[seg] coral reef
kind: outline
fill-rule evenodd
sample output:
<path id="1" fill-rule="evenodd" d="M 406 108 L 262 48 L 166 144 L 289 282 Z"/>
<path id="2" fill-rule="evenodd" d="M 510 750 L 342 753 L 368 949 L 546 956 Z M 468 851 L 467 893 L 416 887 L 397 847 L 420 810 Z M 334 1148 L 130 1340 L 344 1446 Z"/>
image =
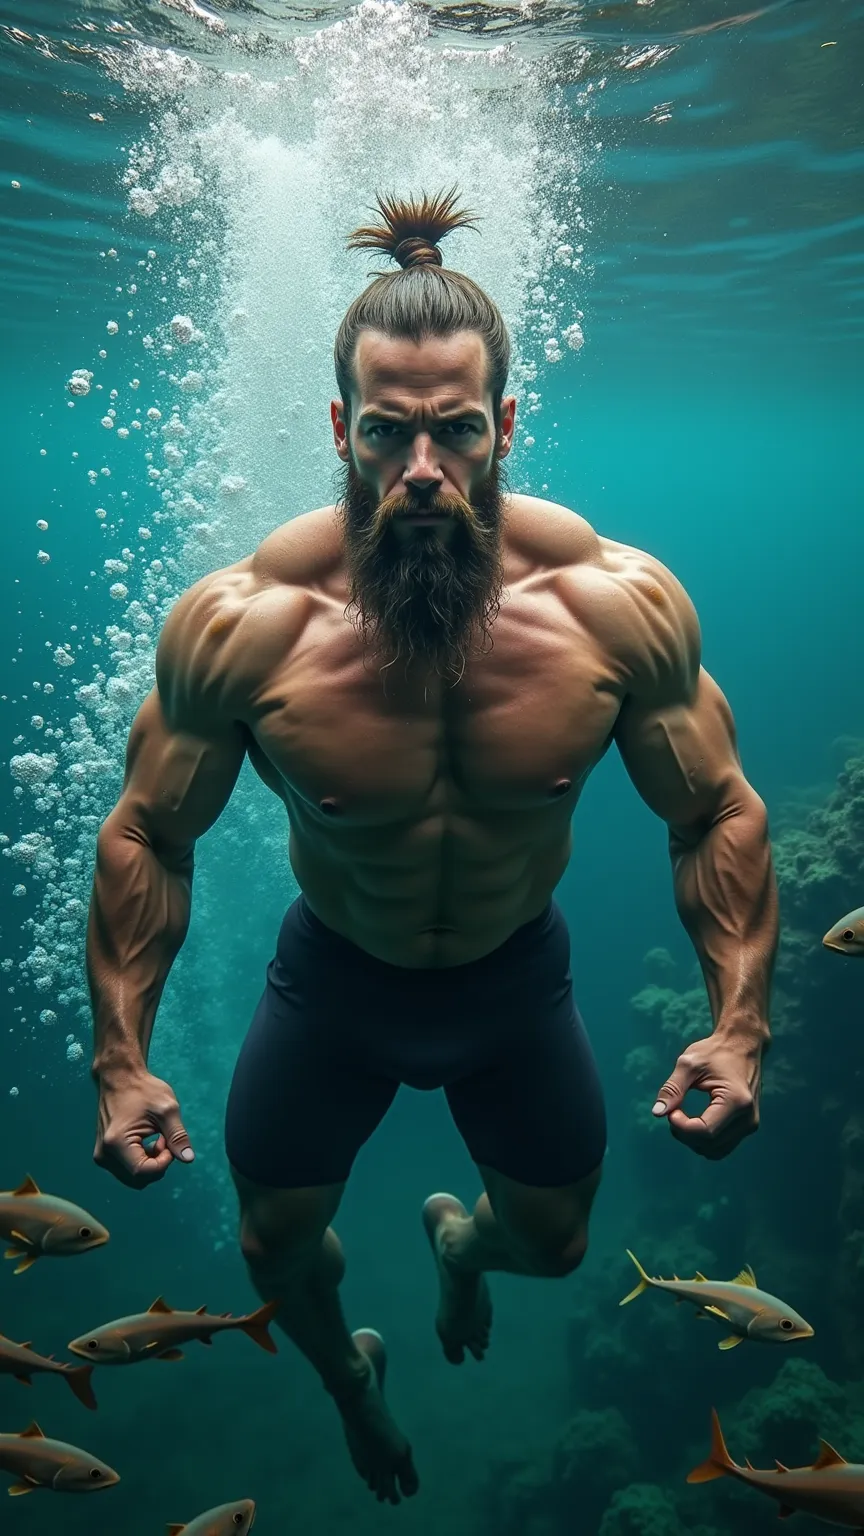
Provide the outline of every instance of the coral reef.
<path id="1" fill-rule="evenodd" d="M 638 1483 L 629 1486 L 615 1494 L 605 1513 L 597 1536 L 721 1536 L 716 1528 L 701 1524 L 683 1523 L 675 1498 L 671 1493 L 654 1484 Z"/>

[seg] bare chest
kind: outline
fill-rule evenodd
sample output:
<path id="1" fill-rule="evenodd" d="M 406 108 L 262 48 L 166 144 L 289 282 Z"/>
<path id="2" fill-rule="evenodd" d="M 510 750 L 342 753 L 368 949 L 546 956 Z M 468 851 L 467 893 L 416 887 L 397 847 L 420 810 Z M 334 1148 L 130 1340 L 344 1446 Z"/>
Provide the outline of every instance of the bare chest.
<path id="1" fill-rule="evenodd" d="M 465 814 L 526 811 L 578 796 L 582 783 L 607 746 L 620 705 L 620 689 L 592 638 L 569 629 L 523 633 L 511 621 L 497 633 L 492 651 L 471 661 L 461 682 L 451 687 L 437 678 L 400 676 L 365 658 L 343 632 L 321 645 L 312 643 L 269 677 L 258 691 L 248 724 L 255 743 L 250 754 L 258 770 L 299 811 L 322 812 L 359 825 L 407 820 L 445 806 Z"/>

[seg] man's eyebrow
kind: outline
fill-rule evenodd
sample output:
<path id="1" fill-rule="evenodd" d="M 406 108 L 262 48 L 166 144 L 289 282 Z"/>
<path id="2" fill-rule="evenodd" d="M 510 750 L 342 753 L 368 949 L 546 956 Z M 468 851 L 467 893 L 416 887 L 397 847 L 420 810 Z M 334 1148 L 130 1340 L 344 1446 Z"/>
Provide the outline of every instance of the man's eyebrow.
<path id="1" fill-rule="evenodd" d="M 362 409 L 358 416 L 359 421 L 378 420 L 400 423 L 410 420 L 413 413 L 394 406 L 369 406 Z M 462 406 L 449 406 L 433 414 L 433 420 L 437 423 L 462 419 L 471 417 L 485 420 L 485 411 L 480 405 L 466 405 Z"/>

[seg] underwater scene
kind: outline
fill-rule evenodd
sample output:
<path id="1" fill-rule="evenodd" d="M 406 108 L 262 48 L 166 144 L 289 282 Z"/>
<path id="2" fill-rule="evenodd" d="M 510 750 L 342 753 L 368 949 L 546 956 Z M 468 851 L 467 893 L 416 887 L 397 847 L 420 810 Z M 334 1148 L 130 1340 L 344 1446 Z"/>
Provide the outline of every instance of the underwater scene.
<path id="1" fill-rule="evenodd" d="M 0 530 L 0 974 L 0 1491 L 3 1535 L 369 1536 L 397 1525 L 409 1536 L 760 1536 L 780 1514 L 797 1531 L 864 1530 L 864 740 L 862 683 L 864 230 L 861 0 L 524 0 L 511 4 L 211 0 L 0 0 Z"/>

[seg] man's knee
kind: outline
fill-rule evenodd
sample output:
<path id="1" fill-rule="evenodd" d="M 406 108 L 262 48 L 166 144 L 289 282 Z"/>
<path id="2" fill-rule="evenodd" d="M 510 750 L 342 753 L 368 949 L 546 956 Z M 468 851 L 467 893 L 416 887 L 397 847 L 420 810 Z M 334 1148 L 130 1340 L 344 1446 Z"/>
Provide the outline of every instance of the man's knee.
<path id="1" fill-rule="evenodd" d="M 303 1261 L 304 1257 L 317 1251 L 339 1204 L 343 1186 L 285 1190 L 253 1185 L 234 1174 L 240 1198 L 240 1247 L 247 1264 L 253 1268 L 262 1268 L 275 1263 L 283 1264 Z"/>
<path id="2" fill-rule="evenodd" d="M 514 1250 L 532 1275 L 543 1278 L 563 1278 L 573 1273 L 581 1264 L 587 1251 L 588 1241 L 587 1229 L 581 1229 L 565 1237 L 551 1235 L 547 1238 L 540 1238 L 535 1234 L 527 1241 L 515 1235 L 511 1237 Z"/>

